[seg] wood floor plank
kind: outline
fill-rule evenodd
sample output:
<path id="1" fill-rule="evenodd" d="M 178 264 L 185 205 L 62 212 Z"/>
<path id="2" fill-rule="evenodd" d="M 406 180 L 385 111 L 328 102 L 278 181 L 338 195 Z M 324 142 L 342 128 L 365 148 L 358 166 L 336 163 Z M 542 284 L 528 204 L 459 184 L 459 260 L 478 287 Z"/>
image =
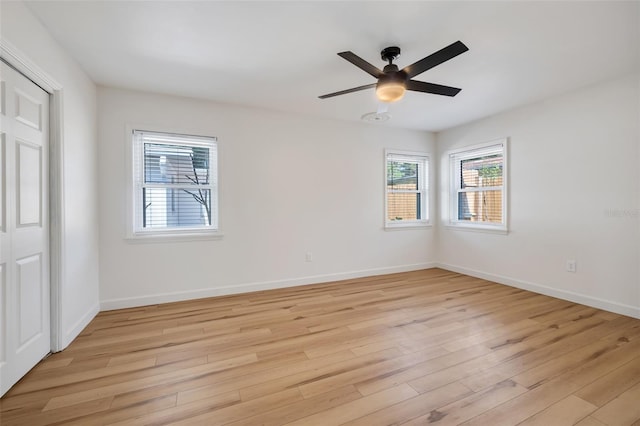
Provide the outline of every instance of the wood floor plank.
<path id="1" fill-rule="evenodd" d="M 594 405 L 589 403 L 574 395 L 569 396 L 554 404 L 524 421 L 519 425 L 524 426 L 547 426 L 552 424 L 555 426 L 572 426 L 593 412 L 598 408 Z"/>
<path id="2" fill-rule="evenodd" d="M 575 422 L 575 426 L 608 426 L 591 416 L 587 416 L 580 421 L 576 423 Z M 631 426 L 635 426 L 637 425 L 633 425 Z"/>
<path id="3" fill-rule="evenodd" d="M 188 404 L 177 405 L 161 410 L 149 412 L 143 415 L 129 418 L 116 422 L 112 425 L 125 426 L 160 425 L 173 424 L 180 421 L 197 417 L 207 413 L 216 412 L 240 404 L 241 400 L 237 391 L 227 392 L 205 399 L 201 399 Z"/>
<path id="4" fill-rule="evenodd" d="M 636 360 L 632 360 L 615 370 L 579 390 L 576 395 L 585 400 L 597 406 L 602 406 L 604 405 L 634 385 L 640 382 L 640 361 Z"/>
<path id="5" fill-rule="evenodd" d="M 190 425 L 195 426 L 219 424 L 226 424 L 237 420 L 255 416 L 259 413 L 268 411 L 279 408 L 303 399 L 298 389 L 294 388 L 279 392 L 246 402 L 241 402 L 228 407 L 209 411 L 195 416 L 190 416 L 177 421 L 172 420 L 172 424 L 184 426 Z"/>
<path id="6" fill-rule="evenodd" d="M 414 397 L 393 405 L 387 409 L 372 410 L 373 412 L 348 423 L 351 426 L 362 426 L 400 424 L 411 420 L 429 413 L 439 406 L 442 406 L 470 395 L 473 391 L 458 383 L 453 383 L 424 394 L 414 396 Z M 372 395 L 378 395 L 396 388 L 392 388 L 389 390 L 383 391 Z"/>
<path id="7" fill-rule="evenodd" d="M 354 358 L 354 354 L 349 351 L 345 351 L 329 355 L 325 357 L 294 363 L 284 366 L 257 371 L 252 374 L 243 375 L 238 377 L 234 376 L 223 381 L 212 383 L 209 380 L 207 385 L 198 386 L 199 382 L 195 382 L 190 383 L 190 389 L 180 392 L 178 398 L 180 404 L 203 398 L 223 392 L 233 390 L 238 390 L 243 389 L 246 393 L 246 388 L 259 385 L 261 386 L 274 380 L 284 379 L 285 380 L 293 380 L 297 379 L 296 375 L 300 374 L 307 378 L 316 374 L 315 371 L 327 367 L 334 369 L 336 365 Z M 265 386 L 265 391 L 269 392 L 269 386 Z M 261 395 L 257 392 L 252 392 L 256 395 Z"/>
<path id="8" fill-rule="evenodd" d="M 352 384 L 358 384 L 366 380 L 374 380 L 381 375 L 386 376 L 389 372 L 409 368 L 417 364 L 427 362 L 442 355 L 447 352 L 443 349 L 436 347 L 429 351 L 416 352 L 405 355 L 399 354 L 391 359 L 383 360 L 380 362 L 370 362 L 360 367 L 355 367 L 327 377 L 322 377 L 318 380 L 298 385 L 305 399 L 328 391 L 333 388 L 340 387 Z"/>
<path id="9" fill-rule="evenodd" d="M 572 383 L 558 380 L 545 383 L 545 384 L 520 395 L 462 423 L 463 425 L 468 426 L 505 425 L 515 425 L 540 412 L 546 409 L 553 404 L 565 398 L 575 392 L 580 387 Z"/>
<path id="10" fill-rule="evenodd" d="M 247 400 L 276 391 L 282 390 L 293 387 L 297 387 L 305 397 L 309 397 L 323 392 L 322 391 L 313 393 L 309 391 L 305 394 L 307 387 L 317 383 L 324 384 L 325 380 L 333 378 L 341 378 L 345 373 L 352 374 L 364 368 L 372 366 L 375 368 L 387 361 L 393 362 L 402 354 L 396 349 L 389 349 L 380 352 L 357 357 L 348 358 L 343 361 L 335 361 L 328 365 L 312 369 L 307 369 L 299 373 L 263 382 L 262 383 L 241 389 L 241 394 L 244 400 Z M 334 389 L 352 384 L 347 380 L 342 380 Z M 324 385 L 321 390 L 328 389 Z"/>
<path id="11" fill-rule="evenodd" d="M 1 418 L 3 426 L 6 424 L 32 426 L 39 426 L 60 423 L 65 423 L 69 420 L 79 416 L 98 413 L 103 413 L 110 408 L 113 397 L 105 397 L 68 406 L 59 409 L 47 411 L 41 411 L 35 414 L 31 413 L 22 413 L 18 415 L 5 415 Z"/>
<path id="12" fill-rule="evenodd" d="M 176 394 L 169 395 L 147 399 L 141 402 L 115 408 L 112 403 L 110 409 L 96 413 L 89 414 L 85 416 L 78 416 L 71 420 L 66 420 L 63 426 L 84 426 L 88 425 L 99 426 L 104 426 L 145 416 L 176 406 Z"/>
<path id="13" fill-rule="evenodd" d="M 44 411 L 72 405 L 79 403 L 102 398 L 107 395 L 115 395 L 129 391 L 131 389 L 142 389 L 153 386 L 163 384 L 170 383 L 175 380 L 182 380 L 183 376 L 208 374 L 235 366 L 255 362 L 257 359 L 255 355 L 245 356 L 213 363 L 207 363 L 183 370 L 179 370 L 150 377 L 127 382 L 123 382 L 115 384 L 52 398 L 45 407 Z"/>
<path id="14" fill-rule="evenodd" d="M 615 351 L 618 347 L 616 336 L 611 339 L 600 339 L 595 341 L 575 350 L 553 358 L 550 360 L 515 376 L 514 380 L 524 386 L 531 388 L 539 385 L 563 373 L 571 370 L 577 366 L 598 358 L 609 352 Z"/>
<path id="15" fill-rule="evenodd" d="M 352 425 L 431 424 L 500 425 L 531 424 L 592 426 L 640 424 L 640 320 L 439 269 L 430 269 L 243 294 L 101 312 L 68 348 L 45 359 L 0 399 L 0 422 L 1 426 L 190 424 L 195 425 Z"/>
<path id="16" fill-rule="evenodd" d="M 66 358 L 59 358 L 55 360 L 51 360 L 47 363 L 42 363 L 38 364 L 35 368 L 40 372 L 47 370 L 54 369 L 60 367 L 65 367 L 69 365 L 73 360 L 71 356 Z"/>
<path id="17" fill-rule="evenodd" d="M 482 413 L 504 402 L 514 398 L 528 390 L 511 380 L 507 379 L 486 388 L 479 392 L 474 392 L 470 395 L 447 405 L 441 406 L 434 409 L 429 413 L 415 419 L 407 423 L 409 425 L 428 424 L 434 424 L 438 426 L 451 425 L 457 425 Z"/>
<path id="18" fill-rule="evenodd" d="M 360 399 L 362 396 L 354 386 L 350 385 L 342 388 L 332 390 L 314 397 L 297 401 L 279 408 L 274 409 L 231 423 L 230 426 L 253 426 L 257 425 L 266 426 L 273 426 L 287 424 L 308 416 L 324 412 L 332 408 Z"/>
<path id="19" fill-rule="evenodd" d="M 397 403 L 411 398 L 418 395 L 410 386 L 405 384 L 393 388 L 352 401 L 319 413 L 308 416 L 296 421 L 288 423 L 289 426 L 315 426 L 340 425 L 352 420 L 393 405 Z"/>
<path id="20" fill-rule="evenodd" d="M 593 413 L 592 417 L 610 426 L 615 426 L 630 425 L 640 421 L 640 383 L 638 383 Z"/>
<path id="21" fill-rule="evenodd" d="M 97 369 L 69 374 L 62 376 L 58 374 L 39 380 L 33 380 L 23 384 L 20 389 L 21 392 L 26 392 L 60 386 L 107 376 L 114 375 L 147 368 L 154 366 L 156 362 L 155 358 L 149 358 L 135 362 Z"/>

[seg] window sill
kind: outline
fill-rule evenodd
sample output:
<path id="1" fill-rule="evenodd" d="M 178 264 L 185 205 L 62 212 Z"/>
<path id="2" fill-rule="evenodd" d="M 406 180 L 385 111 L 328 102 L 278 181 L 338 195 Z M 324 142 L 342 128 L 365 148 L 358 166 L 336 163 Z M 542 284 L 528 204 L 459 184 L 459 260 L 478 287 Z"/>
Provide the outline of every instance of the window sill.
<path id="1" fill-rule="evenodd" d="M 208 240 L 219 240 L 223 238 L 224 234 L 218 231 L 219 232 L 186 232 L 174 233 L 166 232 L 168 233 L 161 232 L 129 235 L 125 239 L 128 243 L 133 244 L 158 243 L 179 242 L 205 241 Z"/>
<path id="2" fill-rule="evenodd" d="M 426 229 L 432 227 L 431 223 L 427 222 L 417 222 L 411 221 L 413 222 L 386 222 L 384 226 L 384 230 L 387 231 L 405 230 L 414 229 Z"/>
<path id="3" fill-rule="evenodd" d="M 508 235 L 509 232 L 507 228 L 502 226 L 481 225 L 459 224 L 450 223 L 444 226 L 452 230 L 457 230 L 475 232 L 495 234 L 504 235 Z"/>

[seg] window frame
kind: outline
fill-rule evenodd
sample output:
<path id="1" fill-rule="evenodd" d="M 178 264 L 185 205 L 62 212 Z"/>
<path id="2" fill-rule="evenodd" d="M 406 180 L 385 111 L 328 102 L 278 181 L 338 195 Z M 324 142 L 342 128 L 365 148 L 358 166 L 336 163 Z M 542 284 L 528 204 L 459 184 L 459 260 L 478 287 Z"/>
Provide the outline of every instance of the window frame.
<path id="1" fill-rule="evenodd" d="M 508 233 L 508 142 L 507 138 L 503 138 L 497 140 L 453 150 L 448 152 L 450 175 L 450 184 L 449 197 L 450 205 L 448 226 L 455 229 L 463 229 L 506 234 Z M 502 220 L 500 223 L 483 222 L 475 222 L 459 220 L 459 193 L 488 191 L 501 189 L 501 198 Z M 475 158 L 485 155 L 490 155 L 493 154 L 502 154 L 502 186 L 484 187 L 480 189 L 461 189 L 461 171 L 460 169 L 462 161 Z"/>
<path id="2" fill-rule="evenodd" d="M 190 134 L 186 132 L 178 132 L 153 129 L 149 130 L 149 126 L 127 126 L 127 175 L 128 179 L 127 192 L 127 230 L 125 239 L 132 242 L 188 241 L 206 239 L 220 239 L 223 235 L 220 229 L 219 216 L 219 144 L 216 137 Z M 160 184 L 156 183 L 144 184 L 144 147 L 145 141 L 139 135 L 143 133 L 154 134 L 168 139 L 175 138 L 171 141 L 154 141 L 155 144 L 175 145 L 189 147 L 209 147 L 209 184 L 201 187 L 210 190 L 211 225 L 202 226 L 155 228 L 144 228 L 141 214 L 142 187 L 173 187 L 177 184 Z M 184 137 L 184 141 L 179 140 Z"/>
<path id="3" fill-rule="evenodd" d="M 430 210 L 431 206 L 430 199 L 430 157 L 428 153 L 424 152 L 410 151 L 391 149 L 385 149 L 384 154 L 384 226 L 385 230 L 401 229 L 422 228 L 431 227 L 430 216 Z M 418 172 L 418 190 L 390 190 L 387 185 L 388 181 L 388 163 L 391 158 L 396 158 L 402 161 L 417 162 L 419 170 L 423 171 L 421 180 Z M 412 193 L 421 194 L 420 210 L 423 212 L 423 219 L 394 221 L 388 219 L 389 197 L 389 193 Z"/>

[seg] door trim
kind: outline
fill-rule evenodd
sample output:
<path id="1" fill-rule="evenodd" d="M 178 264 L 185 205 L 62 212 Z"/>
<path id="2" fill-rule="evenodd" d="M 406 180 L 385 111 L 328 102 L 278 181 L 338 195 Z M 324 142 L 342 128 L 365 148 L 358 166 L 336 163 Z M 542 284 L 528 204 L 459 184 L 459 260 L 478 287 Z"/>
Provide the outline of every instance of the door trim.
<path id="1" fill-rule="evenodd" d="M 50 267 L 50 308 L 51 352 L 61 351 L 63 347 L 61 324 L 61 284 L 64 280 L 65 275 L 64 266 L 64 231 L 65 227 L 64 202 L 63 109 L 63 86 L 38 66 L 18 49 L 4 39 L 0 38 L 0 57 L 11 66 L 49 93 L 50 114 L 49 123 L 49 187 Z"/>

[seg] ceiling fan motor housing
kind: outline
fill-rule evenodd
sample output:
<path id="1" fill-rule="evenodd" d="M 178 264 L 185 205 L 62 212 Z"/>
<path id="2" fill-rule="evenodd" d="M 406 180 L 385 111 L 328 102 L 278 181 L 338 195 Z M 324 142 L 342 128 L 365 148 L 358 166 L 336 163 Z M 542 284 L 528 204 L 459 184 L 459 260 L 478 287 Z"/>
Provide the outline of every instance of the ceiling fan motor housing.
<path id="1" fill-rule="evenodd" d="M 384 74 L 379 77 L 377 84 L 378 86 L 383 85 L 394 83 L 405 83 L 407 79 L 406 73 L 397 70 L 396 66 L 396 70 L 388 71 L 387 66 L 384 70 Z M 395 67 L 395 65 L 392 66 Z"/>

